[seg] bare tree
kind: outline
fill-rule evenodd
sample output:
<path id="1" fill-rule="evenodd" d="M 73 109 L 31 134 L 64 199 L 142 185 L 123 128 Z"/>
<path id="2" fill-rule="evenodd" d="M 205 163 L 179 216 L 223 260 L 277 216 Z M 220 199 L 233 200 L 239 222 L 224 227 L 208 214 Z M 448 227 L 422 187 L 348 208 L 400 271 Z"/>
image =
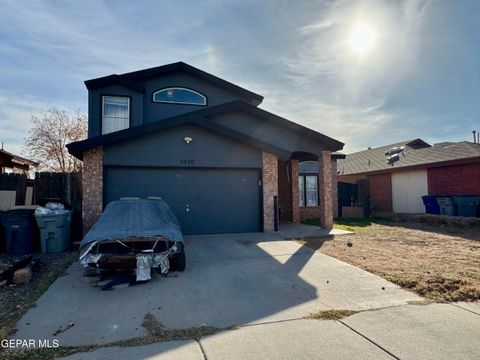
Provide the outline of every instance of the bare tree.
<path id="1" fill-rule="evenodd" d="M 61 111 L 54 107 L 52 107 L 39 116 L 32 115 L 31 121 L 33 126 L 24 142 L 24 152 L 30 159 L 39 163 L 39 170 L 44 170 L 58 172 L 75 172 L 81 170 L 82 162 L 69 154 L 66 145 L 71 142 L 81 140 L 87 137 L 87 119 L 86 115 L 78 113 L 70 116 L 66 111 Z"/>

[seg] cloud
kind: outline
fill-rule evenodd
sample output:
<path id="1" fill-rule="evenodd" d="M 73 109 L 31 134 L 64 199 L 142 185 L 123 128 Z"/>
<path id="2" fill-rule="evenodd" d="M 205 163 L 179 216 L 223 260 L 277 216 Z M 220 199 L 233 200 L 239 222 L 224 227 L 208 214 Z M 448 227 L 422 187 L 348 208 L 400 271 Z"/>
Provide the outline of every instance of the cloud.
<path id="1" fill-rule="evenodd" d="M 34 97 L 26 95 L 17 95 L 0 90 L 0 141 L 4 143 L 4 149 L 13 153 L 20 154 L 22 151 L 22 145 L 31 127 L 30 121 L 32 115 L 39 115 L 44 112 L 50 107 L 54 106 L 72 113 L 79 109 L 79 104 L 69 103 L 64 103 L 60 106 L 53 100 L 48 101 L 40 100 Z"/>
<path id="2" fill-rule="evenodd" d="M 17 145 L 28 125 L 30 115 L 51 104 L 62 107 L 86 110 L 86 90 L 82 81 L 98 76 L 135 70 L 181 60 L 265 96 L 262 107 L 345 142 L 347 151 L 423 136 L 444 140 L 460 140 L 469 136 L 472 127 L 478 127 L 480 112 L 477 95 L 480 91 L 478 17 L 480 6 L 476 1 L 450 2 L 411 0 L 386 2 L 381 0 L 293 2 L 286 0 L 268 2 L 213 0 L 195 3 L 179 1 L 105 2 L 87 0 L 79 2 L 32 2 L 27 7 L 15 1 L 3 1 L 0 16 L 0 67 L 4 70 L 0 79 L 0 100 L 5 107 L 0 110 L 1 135 Z M 379 33 L 373 50 L 361 57 L 357 56 L 348 45 L 349 34 L 356 25 L 363 22 L 371 24 Z M 20 130 L 11 127 L 17 120 Z"/>

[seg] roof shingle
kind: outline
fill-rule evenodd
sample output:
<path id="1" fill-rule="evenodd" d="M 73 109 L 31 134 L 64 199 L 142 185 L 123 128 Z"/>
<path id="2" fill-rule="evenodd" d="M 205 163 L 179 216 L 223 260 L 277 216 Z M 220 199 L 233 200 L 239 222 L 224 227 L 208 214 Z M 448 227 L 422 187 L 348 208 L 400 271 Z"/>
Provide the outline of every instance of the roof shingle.
<path id="1" fill-rule="evenodd" d="M 465 141 L 461 142 L 444 142 L 431 146 L 420 139 L 401 142 L 376 148 L 369 149 L 355 153 L 348 154 L 344 160 L 338 160 L 338 165 L 339 175 L 350 175 L 374 172 L 387 171 L 398 168 L 425 165 L 432 165 L 436 163 L 460 160 L 472 158 L 480 157 L 480 144 L 473 143 Z M 404 155 L 400 154 L 400 160 L 392 166 L 387 163 L 387 156 L 385 156 L 385 151 L 396 146 L 405 146 Z"/>

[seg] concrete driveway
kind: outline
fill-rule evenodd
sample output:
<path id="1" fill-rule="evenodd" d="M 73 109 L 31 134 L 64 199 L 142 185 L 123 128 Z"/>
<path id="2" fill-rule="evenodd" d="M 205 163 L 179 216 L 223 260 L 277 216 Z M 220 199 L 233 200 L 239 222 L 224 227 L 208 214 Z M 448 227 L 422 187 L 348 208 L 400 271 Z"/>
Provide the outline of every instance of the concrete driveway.
<path id="1" fill-rule="evenodd" d="M 81 273 L 78 262 L 72 265 L 67 275 L 57 280 L 18 323 L 16 338 L 33 339 L 56 338 L 63 345 L 105 344 L 146 334 L 142 324 L 145 314 L 150 312 L 165 328 L 176 329 L 208 325 L 220 328 L 299 319 L 315 311 L 329 309 L 365 310 L 402 305 L 418 297 L 381 278 L 305 247 L 294 241 L 281 240 L 278 233 L 255 233 L 249 234 L 194 236 L 186 237 L 187 269 L 182 273 L 172 273 L 166 278 L 157 276 L 149 283 L 104 292 L 81 281 Z M 53 335 L 60 328 L 65 329 L 70 322 L 75 325 L 66 331 Z"/>

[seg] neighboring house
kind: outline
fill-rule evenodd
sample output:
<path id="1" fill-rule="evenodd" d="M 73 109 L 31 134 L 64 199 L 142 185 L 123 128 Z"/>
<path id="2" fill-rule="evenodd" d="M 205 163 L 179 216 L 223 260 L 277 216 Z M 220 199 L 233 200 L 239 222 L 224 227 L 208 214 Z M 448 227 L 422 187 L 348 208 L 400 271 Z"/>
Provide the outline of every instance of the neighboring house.
<path id="1" fill-rule="evenodd" d="M 447 142 L 436 144 L 432 146 L 420 139 L 416 139 L 366 150 L 347 155 L 345 159 L 338 162 L 338 178 L 339 186 L 345 183 L 357 184 L 363 180 L 368 180 L 368 189 L 370 201 L 375 211 L 384 212 L 425 213 L 425 209 L 421 197 L 425 195 L 480 195 L 480 144 L 468 142 Z M 400 154 L 400 160 L 393 165 L 388 165 L 385 152 L 391 148 L 405 146 L 404 155 Z"/>
<path id="2" fill-rule="evenodd" d="M 170 205 L 186 234 L 244 232 L 273 230 L 275 221 L 274 198 L 278 196 L 280 220 L 297 222 L 306 217 L 319 217 L 324 226 L 331 227 L 332 223 L 336 184 L 335 157 L 331 153 L 343 148 L 343 143 L 259 108 L 263 97 L 184 63 L 180 62 L 121 75 L 113 75 L 85 81 L 89 94 L 89 116 L 88 139 L 67 145 L 69 152 L 84 162 L 83 175 L 83 213 L 84 229 L 88 230 L 98 218 L 106 204 L 122 197 L 160 196 Z"/>
<path id="3" fill-rule="evenodd" d="M 0 173 L 8 173 L 23 174 L 27 174 L 31 167 L 35 167 L 39 165 L 35 162 L 13 154 L 4 150 L 3 147 L 0 150 Z"/>

